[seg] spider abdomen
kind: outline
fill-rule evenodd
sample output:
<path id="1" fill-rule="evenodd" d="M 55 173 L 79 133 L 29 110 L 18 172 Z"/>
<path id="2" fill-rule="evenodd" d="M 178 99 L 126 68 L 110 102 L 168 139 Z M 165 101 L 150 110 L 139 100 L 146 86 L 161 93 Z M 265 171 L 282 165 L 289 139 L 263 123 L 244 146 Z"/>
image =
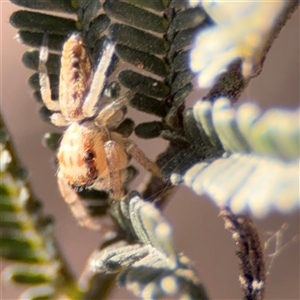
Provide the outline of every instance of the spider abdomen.
<path id="1" fill-rule="evenodd" d="M 65 119 L 70 120 L 79 120 L 83 118 L 82 107 L 85 98 L 89 90 L 92 76 L 92 64 L 88 53 L 84 45 L 80 34 L 73 34 L 64 44 L 62 53 L 59 90 L 60 108 Z"/>

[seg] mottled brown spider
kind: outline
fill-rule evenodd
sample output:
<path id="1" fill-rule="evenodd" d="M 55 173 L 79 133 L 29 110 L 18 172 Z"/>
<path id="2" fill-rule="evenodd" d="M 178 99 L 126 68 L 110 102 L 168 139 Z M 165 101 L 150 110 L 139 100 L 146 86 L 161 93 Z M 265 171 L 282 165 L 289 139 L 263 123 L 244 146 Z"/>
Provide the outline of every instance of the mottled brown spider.
<path id="1" fill-rule="evenodd" d="M 119 200 L 124 196 L 123 183 L 127 175 L 128 154 L 136 160 L 146 169 L 156 175 L 161 176 L 160 170 L 154 162 L 150 161 L 138 147 L 130 140 L 113 131 L 124 118 L 124 108 L 134 93 L 130 92 L 108 103 L 101 103 L 101 98 L 106 83 L 107 71 L 111 63 L 114 52 L 114 44 L 108 40 L 105 44 L 103 54 L 94 70 L 90 56 L 83 42 L 81 34 L 73 33 L 63 45 L 59 83 L 59 101 L 54 101 L 51 97 L 50 81 L 47 72 L 46 64 L 48 57 L 48 34 L 45 33 L 40 51 L 39 78 L 43 102 L 48 109 L 54 112 L 51 117 L 51 122 L 57 126 L 68 126 L 62 138 L 57 155 L 59 164 L 58 181 L 65 181 L 76 190 L 80 190 L 86 187 L 107 191 L 113 199 Z M 59 182 L 60 188 L 63 183 Z"/>

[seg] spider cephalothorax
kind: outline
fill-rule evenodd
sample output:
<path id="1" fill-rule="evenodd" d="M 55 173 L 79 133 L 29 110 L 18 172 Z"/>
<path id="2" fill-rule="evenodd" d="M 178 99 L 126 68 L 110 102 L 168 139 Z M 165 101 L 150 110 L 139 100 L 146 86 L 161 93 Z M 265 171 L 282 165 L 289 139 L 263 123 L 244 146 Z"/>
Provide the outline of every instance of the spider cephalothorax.
<path id="1" fill-rule="evenodd" d="M 90 187 L 108 191 L 113 199 L 120 199 L 123 194 L 122 184 L 126 178 L 126 168 L 129 154 L 148 170 L 160 177 L 160 171 L 156 164 L 147 159 L 141 150 L 130 140 L 113 131 L 118 123 L 123 120 L 124 114 L 123 108 L 127 103 L 132 93 L 128 93 L 123 96 L 108 103 L 99 105 L 99 101 L 103 92 L 107 75 L 107 71 L 111 63 L 114 52 L 114 43 L 106 41 L 101 59 L 94 70 L 90 57 L 80 34 L 76 33 L 71 35 L 65 43 L 62 49 L 59 89 L 59 101 L 52 101 L 49 78 L 47 72 L 46 64 L 48 57 L 48 35 L 45 34 L 40 52 L 39 77 L 43 102 L 49 110 L 54 111 L 51 117 L 51 122 L 58 126 L 68 126 L 62 138 L 57 156 L 59 164 L 59 181 L 62 177 L 73 187 L 79 190 L 85 187 Z"/>

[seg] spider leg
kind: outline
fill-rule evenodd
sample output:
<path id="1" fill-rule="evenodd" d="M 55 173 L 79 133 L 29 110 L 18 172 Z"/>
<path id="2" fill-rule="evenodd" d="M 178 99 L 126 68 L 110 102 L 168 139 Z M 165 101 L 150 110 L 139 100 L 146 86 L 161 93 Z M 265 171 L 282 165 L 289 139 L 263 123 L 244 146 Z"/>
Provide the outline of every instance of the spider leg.
<path id="1" fill-rule="evenodd" d="M 58 111 L 60 110 L 59 103 L 58 101 L 54 101 L 51 97 L 51 91 L 50 82 L 47 70 L 46 63 L 48 59 L 49 54 L 48 43 L 48 33 L 45 33 L 43 37 L 42 43 L 39 54 L 39 80 L 40 88 L 42 99 L 45 105 L 49 110 L 54 111 Z"/>
<path id="2" fill-rule="evenodd" d="M 148 171 L 150 172 L 154 175 L 158 177 L 162 177 L 161 171 L 156 164 L 146 157 L 146 156 L 142 150 L 135 144 L 131 141 L 128 140 L 126 144 L 126 152 L 130 155 L 141 165 Z"/>
<path id="3" fill-rule="evenodd" d="M 122 112 L 122 108 L 127 105 L 130 99 L 134 96 L 135 92 L 136 91 L 129 91 L 122 96 L 114 100 L 110 103 L 106 105 L 100 110 L 99 114 L 95 119 L 95 121 L 98 126 L 102 126 L 111 127 L 122 120 L 124 116 L 124 113 Z"/>
<path id="4" fill-rule="evenodd" d="M 55 113 L 51 115 L 50 119 L 51 121 L 55 126 L 62 127 L 69 125 L 70 125 L 70 121 L 67 121 L 62 114 L 58 112 L 59 113 Z"/>
<path id="5" fill-rule="evenodd" d="M 69 184 L 67 180 L 60 171 L 59 173 L 58 171 L 57 180 L 60 192 L 62 196 L 65 201 L 69 206 L 72 213 L 78 222 L 80 226 L 91 229 L 97 231 L 102 231 L 106 232 L 108 231 L 112 231 L 113 229 L 112 225 L 105 223 L 104 220 L 97 220 L 89 215 L 87 209 L 83 204 L 79 196 L 72 188 Z"/>
<path id="6" fill-rule="evenodd" d="M 111 189 L 110 191 L 113 199 L 117 200 L 121 200 L 121 199 L 124 194 L 122 190 L 121 170 L 117 167 L 120 165 L 119 151 L 120 151 L 119 147 L 120 147 L 117 142 L 110 140 L 104 144 L 104 147 L 106 155 L 106 161 L 108 166 L 110 179 L 110 185 Z"/>
<path id="7" fill-rule="evenodd" d="M 88 95 L 86 97 L 83 106 L 83 112 L 86 118 L 92 117 L 96 114 L 97 110 L 97 106 L 99 97 L 103 90 L 106 80 L 107 71 L 111 63 L 112 57 L 115 51 L 115 47 L 113 43 L 108 42 L 98 65 L 95 71 Z"/>

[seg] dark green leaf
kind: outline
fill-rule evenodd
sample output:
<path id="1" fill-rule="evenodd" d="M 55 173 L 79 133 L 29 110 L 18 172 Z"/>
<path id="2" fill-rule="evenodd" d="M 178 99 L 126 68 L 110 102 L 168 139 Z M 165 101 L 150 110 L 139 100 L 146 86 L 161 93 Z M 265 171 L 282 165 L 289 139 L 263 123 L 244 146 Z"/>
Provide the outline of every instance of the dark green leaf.
<path id="1" fill-rule="evenodd" d="M 135 89 L 142 92 L 143 94 L 156 97 L 159 98 L 164 98 L 168 96 L 170 92 L 170 88 L 167 85 L 160 81 L 154 80 L 153 78 L 147 77 L 133 71 L 129 70 L 125 70 L 120 72 L 119 77 L 120 82 L 126 87 L 131 89 Z"/>
<path id="2" fill-rule="evenodd" d="M 153 122 L 143 123 L 139 124 L 135 129 L 135 131 L 136 135 L 142 138 L 148 139 L 158 137 L 163 128 L 162 122 L 154 121 Z"/>
<path id="3" fill-rule="evenodd" d="M 14 4 L 32 9 L 42 10 L 49 11 L 53 11 L 65 13 L 75 13 L 77 8 L 76 5 L 75 7 L 76 1 L 68 0 L 62 0 L 64 1 L 58 0 L 41 0 L 43 1 L 35 0 L 36 1 L 30 0 L 31 1 L 25 0 L 9 0 Z"/>
<path id="4" fill-rule="evenodd" d="M 128 24 L 137 28 L 151 31 L 159 33 L 164 33 L 168 27 L 168 23 L 166 19 L 163 18 L 144 9 L 141 9 L 135 6 L 116 0 L 109 0 L 104 3 L 104 9 L 111 17 Z"/>
<path id="5" fill-rule="evenodd" d="M 30 46 L 34 48 L 39 48 L 41 45 L 42 40 L 44 35 L 44 33 L 40 33 L 21 30 L 21 31 L 18 32 L 17 38 L 20 43 Z M 65 40 L 66 40 L 66 36 L 65 35 L 51 34 L 50 39 L 49 37 L 49 42 L 48 46 L 49 50 L 57 51 L 61 51 L 62 50 L 62 46 Z"/>
<path id="6" fill-rule="evenodd" d="M 116 48 L 116 54 L 123 60 L 129 63 L 142 70 L 145 70 L 150 72 L 159 76 L 166 77 L 169 73 L 169 67 L 165 62 L 165 61 L 155 56 L 141 51 L 135 50 L 131 48 L 126 46 L 118 45 Z"/>
<path id="7" fill-rule="evenodd" d="M 76 22 L 74 20 L 43 14 L 35 12 L 23 11 L 17 11 L 12 14 L 10 18 L 10 23 L 15 27 L 26 31 L 35 32 L 39 32 L 43 33 L 47 31 L 47 32 L 55 34 L 67 34 L 74 31 L 77 31 L 78 29 Z"/>
<path id="8" fill-rule="evenodd" d="M 154 54 L 162 55 L 166 53 L 169 48 L 169 43 L 165 40 L 143 31 L 134 28 L 126 25 L 118 24 L 112 24 L 109 29 L 110 36 L 112 40 L 116 42 L 147 53 Z"/>
<path id="9" fill-rule="evenodd" d="M 28 51 L 23 55 L 22 60 L 25 66 L 36 71 L 38 70 L 39 58 L 39 52 L 37 51 Z M 59 75 L 60 69 L 60 58 L 59 56 L 54 54 L 50 54 L 46 65 L 48 70 L 49 74 L 52 74 Z"/>
<path id="10" fill-rule="evenodd" d="M 137 93 L 130 101 L 130 105 L 140 111 L 141 111 L 155 115 L 159 117 L 165 117 L 167 112 L 166 104 L 162 101 L 140 94 Z"/>

